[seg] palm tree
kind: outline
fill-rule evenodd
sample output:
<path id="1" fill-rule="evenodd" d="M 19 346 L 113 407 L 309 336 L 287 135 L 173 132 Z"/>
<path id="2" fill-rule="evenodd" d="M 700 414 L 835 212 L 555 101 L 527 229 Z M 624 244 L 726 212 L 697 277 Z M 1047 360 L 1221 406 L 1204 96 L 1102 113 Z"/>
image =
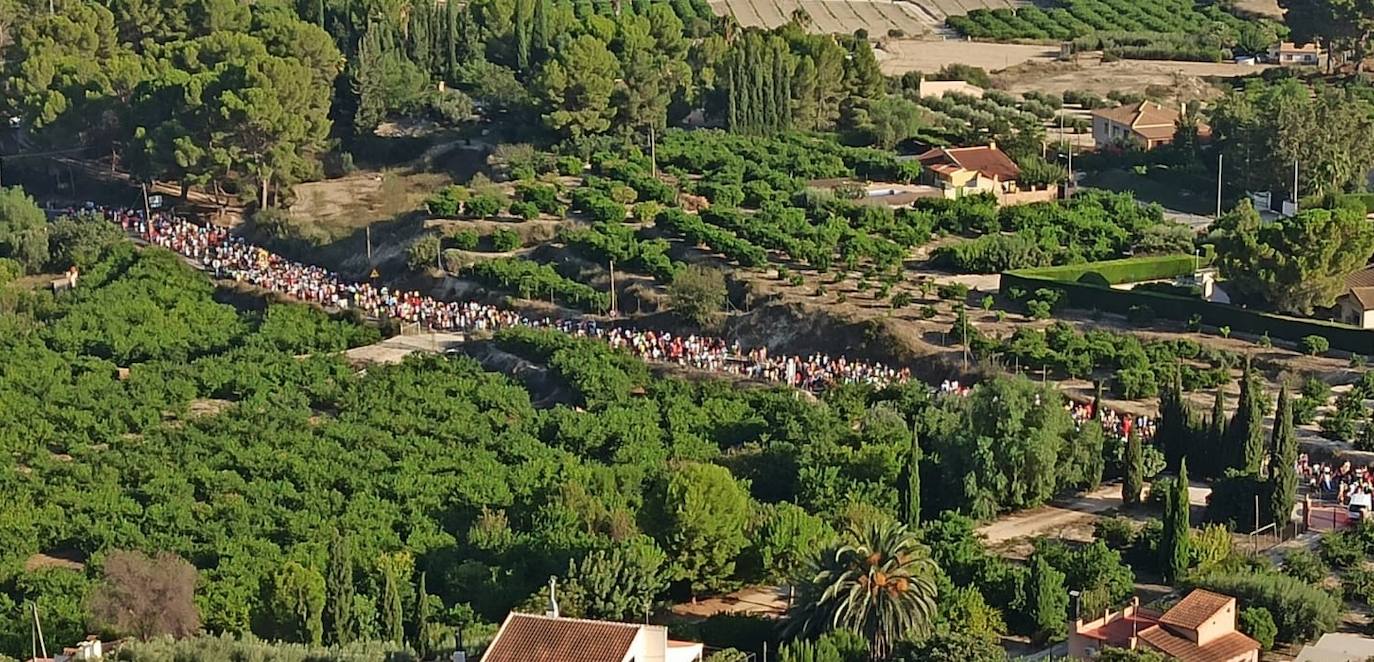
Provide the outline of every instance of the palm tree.
<path id="1" fill-rule="evenodd" d="M 842 539 L 845 543 L 821 552 L 808 583 L 803 585 L 800 597 L 788 614 L 785 630 L 789 636 L 816 636 L 835 629 L 854 631 L 868 641 L 872 659 L 881 660 L 890 656 L 896 641 L 908 635 L 925 633 L 936 610 L 936 567 L 929 557 L 926 549 L 905 526 L 890 522 L 871 522 L 863 525 L 852 525 Z"/>

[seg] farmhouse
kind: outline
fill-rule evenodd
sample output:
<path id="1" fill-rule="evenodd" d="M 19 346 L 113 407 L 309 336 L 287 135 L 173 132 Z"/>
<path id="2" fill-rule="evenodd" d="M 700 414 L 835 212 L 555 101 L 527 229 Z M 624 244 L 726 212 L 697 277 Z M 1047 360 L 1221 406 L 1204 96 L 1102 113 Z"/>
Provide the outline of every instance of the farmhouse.
<path id="1" fill-rule="evenodd" d="M 1349 274 L 1345 279 L 1346 292 L 1336 300 L 1342 322 L 1366 329 L 1374 329 L 1374 266 Z"/>
<path id="2" fill-rule="evenodd" d="M 703 655 L 703 644 L 669 640 L 665 626 L 635 624 L 559 617 L 552 615 L 536 615 L 511 612 L 482 658 L 484 662 L 701 662 Z"/>
<path id="3" fill-rule="evenodd" d="M 1138 103 L 1093 111 L 1093 137 L 1097 150 L 1135 143 L 1147 151 L 1172 142 L 1180 116 L 1178 111 L 1151 101 L 1142 101 Z"/>
<path id="4" fill-rule="evenodd" d="M 1195 589 L 1170 609 L 1161 614 L 1140 607 L 1137 598 L 1119 612 L 1108 611 L 1100 618 L 1085 622 L 1080 618 L 1070 623 L 1069 644 L 1069 657 L 1073 659 L 1093 659 L 1106 647 L 1149 650 L 1162 653 L 1169 657 L 1192 662 L 1258 662 L 1260 643 L 1236 630 L 1237 608 L 1236 598 L 1201 589 Z"/>
<path id="5" fill-rule="evenodd" d="M 1299 45 L 1289 42 L 1282 42 L 1270 48 L 1269 56 L 1272 61 L 1282 65 L 1315 66 L 1320 65 L 1322 54 L 1320 47 L 1314 43 Z"/>
<path id="6" fill-rule="evenodd" d="M 1054 200 L 1057 195 L 1056 190 L 1022 191 L 1018 184 L 1021 168 L 994 144 L 983 146 L 952 148 L 933 148 L 915 157 L 922 167 L 922 183 L 938 189 L 945 198 L 953 198 L 983 193 L 993 194 L 1001 204 L 1017 204 L 1026 202 Z"/>

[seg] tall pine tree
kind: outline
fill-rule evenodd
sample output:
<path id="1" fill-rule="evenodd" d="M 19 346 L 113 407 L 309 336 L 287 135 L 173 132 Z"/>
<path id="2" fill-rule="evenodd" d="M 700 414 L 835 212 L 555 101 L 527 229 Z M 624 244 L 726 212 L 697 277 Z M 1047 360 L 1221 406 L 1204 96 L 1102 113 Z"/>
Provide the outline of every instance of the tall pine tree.
<path id="1" fill-rule="evenodd" d="M 350 543 L 336 528 L 331 539 L 328 567 L 326 608 L 331 630 L 333 643 L 340 646 L 349 643 L 355 638 L 357 629 L 353 618 L 354 584 L 352 555 Z"/>
<path id="2" fill-rule="evenodd" d="M 1291 519 L 1292 513 L 1296 498 L 1297 478 L 1295 465 L 1298 451 L 1291 404 L 1285 387 L 1280 390 L 1275 418 L 1269 461 L 1270 505 L 1273 519 L 1279 529 L 1280 536 Z"/>
<path id="3" fill-rule="evenodd" d="M 1264 413 L 1261 387 L 1247 359 L 1241 383 L 1237 410 L 1230 423 L 1228 430 L 1228 440 L 1232 455 L 1235 459 L 1232 466 L 1244 472 L 1258 477 L 1261 471 L 1266 449 L 1263 425 Z"/>
<path id="4" fill-rule="evenodd" d="M 904 469 L 905 479 L 903 504 L 904 508 L 904 520 L 906 525 L 914 531 L 920 524 L 920 510 L 921 506 L 920 485 L 920 471 L 919 462 L 921 455 L 921 450 L 916 426 L 913 423 L 910 445 Z"/>
<path id="5" fill-rule="evenodd" d="M 1124 475 L 1122 489 L 1122 499 L 1124 504 L 1129 505 L 1139 504 L 1143 487 L 1143 449 L 1138 430 L 1133 427 L 1128 437 L 1123 460 L 1124 466 Z"/>
<path id="6" fill-rule="evenodd" d="M 1163 526 L 1163 536 L 1159 547 L 1161 555 L 1161 566 L 1167 580 L 1176 582 L 1187 570 L 1189 561 L 1190 503 L 1186 462 L 1185 458 L 1180 461 L 1179 475 L 1173 490 L 1170 494 L 1165 495 L 1165 512 Z"/>

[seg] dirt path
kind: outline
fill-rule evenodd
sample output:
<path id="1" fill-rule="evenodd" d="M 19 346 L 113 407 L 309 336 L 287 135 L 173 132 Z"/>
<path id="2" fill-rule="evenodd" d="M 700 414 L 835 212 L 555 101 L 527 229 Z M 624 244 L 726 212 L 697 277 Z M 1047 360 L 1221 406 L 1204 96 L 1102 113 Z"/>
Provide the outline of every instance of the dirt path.
<path id="1" fill-rule="evenodd" d="M 978 528 L 977 533 L 984 537 L 987 547 L 1010 551 L 1016 541 L 1042 536 L 1046 536 L 1086 542 L 1093 540 L 1093 525 L 1102 517 L 1120 510 L 1122 505 L 1120 484 L 1107 484 L 1087 494 L 1058 500 L 1041 507 L 1007 514 Z M 1210 488 L 1200 483 L 1190 484 L 1190 502 L 1195 509 L 1205 507 Z M 1146 513 L 1133 511 L 1132 518 L 1143 519 Z M 1143 496 L 1148 495 L 1148 484 Z"/>

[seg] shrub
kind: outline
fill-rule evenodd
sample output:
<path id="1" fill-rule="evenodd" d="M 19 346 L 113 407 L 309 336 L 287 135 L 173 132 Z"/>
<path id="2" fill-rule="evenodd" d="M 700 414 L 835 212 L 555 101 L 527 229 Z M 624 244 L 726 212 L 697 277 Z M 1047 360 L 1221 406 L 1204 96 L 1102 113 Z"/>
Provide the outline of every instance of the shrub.
<path id="1" fill-rule="evenodd" d="M 451 238 L 452 243 L 456 248 L 469 251 L 473 250 L 477 247 L 479 240 L 479 236 L 475 230 L 467 229 L 454 234 Z"/>
<path id="2" fill-rule="evenodd" d="M 441 239 L 435 234 L 424 234 L 412 242 L 407 250 L 407 265 L 412 269 L 422 269 L 431 266 L 437 266 L 438 258 L 441 247 Z"/>
<path id="3" fill-rule="evenodd" d="M 483 193 L 474 196 L 466 203 L 466 211 L 468 215 L 476 217 L 488 217 L 496 215 L 505 205 L 504 196 L 494 193 Z"/>
<path id="4" fill-rule="evenodd" d="M 0 288 L 22 276 L 24 272 L 23 265 L 16 260 L 8 258 L 0 258 Z"/>
<path id="5" fill-rule="evenodd" d="M 1310 550 L 1304 548 L 1291 550 L 1285 554 L 1281 568 L 1282 572 L 1308 584 L 1318 585 L 1330 574 L 1330 570 L 1318 555 Z"/>
<path id="6" fill-rule="evenodd" d="M 540 210 L 538 206 L 531 202 L 526 202 L 519 201 L 510 203 L 509 211 L 511 215 L 528 220 L 536 219 L 539 216 Z"/>
<path id="7" fill-rule="evenodd" d="M 497 230 L 490 235 L 491 242 L 493 249 L 498 252 L 506 252 L 515 250 L 521 247 L 523 242 L 519 234 L 513 230 L 503 228 Z"/>
<path id="8" fill-rule="evenodd" d="M 708 323 L 725 307 L 727 292 L 724 274 L 721 270 L 699 265 L 691 265 L 677 273 L 668 289 L 668 293 L 673 309 L 679 314 L 700 324 Z"/>
<path id="9" fill-rule="evenodd" d="M 636 221 L 643 223 L 650 222 L 655 218 L 662 209 L 662 204 L 654 201 L 645 201 L 634 204 L 633 211 L 633 216 Z"/>
<path id="10" fill-rule="evenodd" d="M 1199 587 L 1236 597 L 1240 603 L 1268 610 L 1274 618 L 1277 629 L 1276 640 L 1286 642 L 1308 641 L 1333 630 L 1340 617 L 1342 607 L 1339 600 L 1325 591 L 1274 571 L 1249 572 L 1209 574 L 1188 582 L 1192 587 Z"/>
<path id="11" fill-rule="evenodd" d="M 1342 581 L 1344 596 L 1358 601 L 1367 605 L 1374 605 L 1374 570 L 1362 567 L 1348 571 Z"/>
<path id="12" fill-rule="evenodd" d="M 562 156 L 557 159 L 555 163 L 557 171 L 560 175 L 567 176 L 576 176 L 582 174 L 585 167 L 583 160 L 577 157 L 569 156 Z"/>
<path id="13" fill-rule="evenodd" d="M 1271 613 L 1263 607 L 1254 607 L 1241 610 L 1238 617 L 1238 627 L 1240 631 L 1259 642 L 1263 650 L 1269 650 L 1273 647 L 1277 631 L 1277 626 Z"/>
<path id="14" fill-rule="evenodd" d="M 468 200 L 470 193 L 467 188 L 456 185 L 451 185 L 443 188 L 426 200 L 426 208 L 430 215 L 443 218 L 456 216 L 461 211 L 463 203 Z"/>
<path id="15" fill-rule="evenodd" d="M 1333 531 L 1324 534 L 1319 544 L 1320 553 L 1322 560 L 1334 567 L 1345 569 L 1354 567 L 1363 561 L 1366 556 L 1366 548 L 1357 531 Z"/>
<path id="16" fill-rule="evenodd" d="M 964 283 L 954 282 L 937 285 L 937 291 L 938 295 L 941 299 L 961 301 L 967 298 L 970 291 L 970 287 Z"/>
<path id="17" fill-rule="evenodd" d="M 517 196 L 521 201 L 535 205 L 539 211 L 552 214 L 556 212 L 560 205 L 556 188 L 550 185 L 527 182 L 521 182 L 516 189 Z"/>
<path id="18" fill-rule="evenodd" d="M 1325 337 L 1317 335 L 1309 335 L 1302 338 L 1300 343 L 1303 352 L 1311 356 L 1317 356 L 1329 350 L 1330 346 L 1329 342 Z"/>

